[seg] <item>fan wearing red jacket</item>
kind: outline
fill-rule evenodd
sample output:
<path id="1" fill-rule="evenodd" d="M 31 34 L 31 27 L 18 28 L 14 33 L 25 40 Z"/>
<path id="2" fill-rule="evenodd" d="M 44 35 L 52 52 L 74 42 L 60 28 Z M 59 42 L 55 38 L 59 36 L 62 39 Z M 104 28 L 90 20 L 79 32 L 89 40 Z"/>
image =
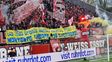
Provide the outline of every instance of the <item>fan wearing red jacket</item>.
<path id="1" fill-rule="evenodd" d="M 78 26 L 80 26 L 80 30 L 79 28 L 80 32 L 80 37 L 81 41 L 88 42 L 88 47 L 90 47 L 89 35 L 89 31 L 90 21 L 86 19 L 88 18 L 81 16 L 80 19 L 80 23 L 79 21 Z"/>

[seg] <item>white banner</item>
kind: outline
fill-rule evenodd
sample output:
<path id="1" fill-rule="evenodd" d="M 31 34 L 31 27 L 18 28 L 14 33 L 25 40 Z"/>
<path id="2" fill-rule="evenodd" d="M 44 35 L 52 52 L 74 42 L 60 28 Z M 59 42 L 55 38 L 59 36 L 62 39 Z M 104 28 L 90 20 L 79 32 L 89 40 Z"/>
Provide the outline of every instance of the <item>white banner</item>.
<path id="1" fill-rule="evenodd" d="M 68 60 L 81 58 L 95 56 L 96 54 L 96 49 L 95 48 L 92 48 L 88 49 L 78 50 L 74 51 L 76 50 L 72 51 L 58 52 L 52 53 L 40 54 L 34 55 L 24 56 L 11 58 L 3 59 L 0 60 L 2 62 L 51 62 L 64 61 Z"/>

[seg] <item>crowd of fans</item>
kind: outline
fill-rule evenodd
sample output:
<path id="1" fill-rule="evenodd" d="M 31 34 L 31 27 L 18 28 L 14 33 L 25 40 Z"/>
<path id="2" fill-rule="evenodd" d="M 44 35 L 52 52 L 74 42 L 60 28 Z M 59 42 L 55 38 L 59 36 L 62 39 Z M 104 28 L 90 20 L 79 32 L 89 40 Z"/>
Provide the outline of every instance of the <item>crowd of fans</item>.
<path id="1" fill-rule="evenodd" d="M 88 14 L 92 17 L 95 15 L 89 10 L 85 10 L 87 9 L 80 7 L 82 6 L 71 4 L 73 3 L 68 2 L 64 2 L 65 4 L 65 22 L 67 22 L 63 24 L 60 20 L 57 20 L 51 16 L 54 16 L 48 13 L 51 12 L 53 12 L 53 0 L 43 0 L 44 7 L 45 7 L 43 11 L 41 9 L 39 8 L 35 9 L 32 13 L 31 15 L 24 19 L 21 23 L 17 24 L 16 25 L 14 21 L 12 22 L 11 20 L 13 20 L 13 14 L 14 14 L 13 10 L 19 7 L 25 3 L 27 1 L 23 0 L 25 1 L 21 1 L 17 3 L 15 3 L 11 0 L 7 1 L 3 4 L 7 5 L 10 4 L 7 12 L 8 19 L 6 19 L 10 21 L 7 21 L 10 23 L 6 24 L 6 28 L 9 29 L 15 30 L 20 29 L 28 29 L 32 27 L 40 27 L 55 28 L 59 28 L 60 26 L 64 27 L 69 26 L 68 21 L 72 16 L 73 18 L 73 24 L 71 25 L 76 25 L 77 22 L 80 22 L 80 16 L 83 16 Z M 44 11 L 44 20 L 43 17 L 43 13 Z"/>
<path id="2" fill-rule="evenodd" d="M 64 3 L 66 4 L 65 7 L 66 5 L 66 10 L 65 14 L 67 14 L 65 16 L 67 20 L 71 18 L 72 16 L 74 19 L 74 23 L 79 22 L 80 22 L 80 18 L 81 16 L 90 15 L 88 16 L 93 17 L 97 15 L 93 13 L 92 14 L 91 10 L 87 10 L 86 8 L 83 8 L 79 5 L 77 5 L 71 4 L 69 1 Z"/>
<path id="3" fill-rule="evenodd" d="M 69 26 L 68 20 L 72 17 L 73 17 L 73 20 L 72 25 L 74 25 L 78 28 L 76 29 L 83 28 L 85 27 L 82 25 L 81 26 L 77 25 L 81 20 L 80 19 L 81 16 L 89 15 L 90 16 L 89 20 L 90 19 L 95 16 L 97 15 L 93 13 L 92 14 L 91 10 L 86 10 L 88 9 L 83 8 L 79 5 L 75 5 L 69 2 L 64 2 L 65 4 L 65 23 L 63 23 L 59 20 L 57 20 L 51 16 L 54 16 L 50 14 L 53 13 L 53 0 L 44 0 L 43 3 L 45 8 L 44 9 L 44 10 L 39 9 L 41 8 L 36 8 L 31 14 L 31 15 L 26 18 L 20 23 L 17 24 L 13 21 L 14 22 L 10 21 L 13 20 L 13 15 L 13 13 L 14 15 L 13 10 L 19 7 L 25 3 L 26 2 L 25 0 L 17 3 L 11 2 L 9 2 L 13 0 L 10 0 L 4 3 L 5 5 L 10 4 L 7 12 L 8 19 L 6 20 L 10 20 L 9 23 L 4 26 L 6 26 L 6 30 L 24 30 L 29 29 L 33 27 L 41 27 L 54 28 L 65 27 Z M 42 44 L 49 43 L 50 41 L 50 39 L 48 40 L 35 41 L 34 44 L 39 43 L 37 44 Z M 94 28 L 99 27 L 102 25 L 99 23 L 92 23 L 92 25 L 88 26 Z M 44 18 L 43 15 L 43 11 L 44 13 Z M 32 41 L 31 45 L 33 43 Z"/>
<path id="4" fill-rule="evenodd" d="M 15 23 L 13 20 L 12 22 L 14 13 L 13 10 L 15 9 L 26 3 L 26 0 L 16 3 L 14 3 L 14 0 L 8 0 L 8 1 L 3 3 L 3 5 L 9 5 L 8 9 L 6 13 L 7 17 L 8 16 L 5 20 L 8 20 L 9 23 L 4 25 L 6 26 L 6 30 L 24 30 L 29 29 L 33 27 L 41 27 L 54 28 L 65 27 L 69 26 L 68 20 L 72 18 L 73 16 L 73 20 L 72 25 L 75 25 L 77 29 L 78 32 L 78 30 L 81 31 L 80 33 L 77 33 L 76 37 L 72 39 L 70 38 L 66 38 L 68 39 L 67 42 L 65 40 L 67 39 L 59 39 L 63 44 L 63 42 L 66 43 L 69 41 L 70 43 L 70 39 L 72 41 L 88 41 L 88 45 L 89 43 L 89 39 L 88 35 L 93 34 L 94 34 L 92 30 L 90 29 L 91 30 L 86 29 L 82 29 L 84 28 L 84 25 L 78 25 L 79 22 L 81 22 L 81 17 L 84 17 L 85 15 L 89 15 L 89 18 L 87 19 L 91 19 L 95 16 L 97 15 L 93 13 L 92 14 L 91 10 L 87 10 L 86 8 L 83 8 L 79 5 L 75 5 L 71 3 L 68 1 L 69 2 L 64 2 L 65 4 L 65 23 L 63 23 L 59 20 L 57 20 L 51 16 L 54 16 L 50 14 L 53 13 L 53 0 L 43 0 L 43 3 L 45 8 L 43 10 L 40 8 L 36 8 L 31 14 L 31 15 L 26 18 L 20 23 Z M 50 38 L 47 40 L 38 40 L 28 43 L 26 43 L 27 44 L 32 45 L 33 43 L 33 45 L 36 44 L 49 44 L 51 39 Z M 98 23 L 92 23 L 92 24 L 87 27 L 95 28 L 98 28 L 102 26 L 102 24 Z M 15 53 L 14 52 L 12 48 L 11 50 L 13 51 L 9 51 L 11 52 L 7 54 L 11 57 L 13 56 L 13 57 L 17 54 Z M 88 31 L 89 33 L 90 34 L 82 35 L 82 31 L 83 32 L 85 32 Z M 67 49 L 66 45 L 62 48 L 66 51 Z M 57 50 L 58 52 L 62 50 L 58 48 L 56 48 L 56 52 Z M 5 40 L 5 34 L 3 31 L 3 36 Z M 44 18 L 43 15 L 43 11 L 44 13 Z M 23 44 L 21 45 L 24 45 L 25 43 Z M 82 36 L 79 36 L 80 35 Z"/>

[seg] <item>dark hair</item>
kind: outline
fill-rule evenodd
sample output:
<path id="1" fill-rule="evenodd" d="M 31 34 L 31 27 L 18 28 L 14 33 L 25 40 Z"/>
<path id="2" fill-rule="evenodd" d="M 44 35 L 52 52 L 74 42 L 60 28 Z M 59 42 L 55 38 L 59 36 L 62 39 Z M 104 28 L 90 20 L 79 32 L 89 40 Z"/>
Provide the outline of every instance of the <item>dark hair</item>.
<path id="1" fill-rule="evenodd" d="M 10 49 L 13 50 L 13 48 Z"/>

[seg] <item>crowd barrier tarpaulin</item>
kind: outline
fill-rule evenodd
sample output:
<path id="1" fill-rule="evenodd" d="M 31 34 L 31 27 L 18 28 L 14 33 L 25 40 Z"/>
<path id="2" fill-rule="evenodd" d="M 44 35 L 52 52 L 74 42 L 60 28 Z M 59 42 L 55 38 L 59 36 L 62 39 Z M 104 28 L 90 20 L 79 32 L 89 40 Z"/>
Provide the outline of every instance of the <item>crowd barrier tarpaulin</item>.
<path id="1" fill-rule="evenodd" d="M 62 38 L 75 37 L 76 33 L 76 29 L 75 26 L 72 26 L 64 28 L 50 29 L 42 27 L 37 27 L 26 30 L 7 30 L 6 33 L 6 40 L 7 44 L 18 44 L 31 42 L 37 40 L 45 40 L 51 38 L 52 39 L 57 38 L 55 39 L 60 38 Z"/>
<path id="2" fill-rule="evenodd" d="M 75 50 L 71 51 L 59 52 L 50 53 L 40 54 L 33 55 L 23 56 L 18 57 L 8 58 L 0 59 L 1 62 L 7 62 L 11 61 L 12 62 L 12 61 L 17 62 L 32 62 L 30 61 L 35 62 L 53 62 L 64 61 L 73 59 L 77 59 L 82 58 L 94 56 L 96 55 L 96 49 L 94 48 L 89 48 L 89 49 Z"/>
<path id="3" fill-rule="evenodd" d="M 6 46 L 0 46 L 0 58 L 3 59 L 4 58 L 15 57 L 27 55 L 30 55 L 31 51 L 30 50 L 30 46 L 28 45 L 10 45 Z"/>

